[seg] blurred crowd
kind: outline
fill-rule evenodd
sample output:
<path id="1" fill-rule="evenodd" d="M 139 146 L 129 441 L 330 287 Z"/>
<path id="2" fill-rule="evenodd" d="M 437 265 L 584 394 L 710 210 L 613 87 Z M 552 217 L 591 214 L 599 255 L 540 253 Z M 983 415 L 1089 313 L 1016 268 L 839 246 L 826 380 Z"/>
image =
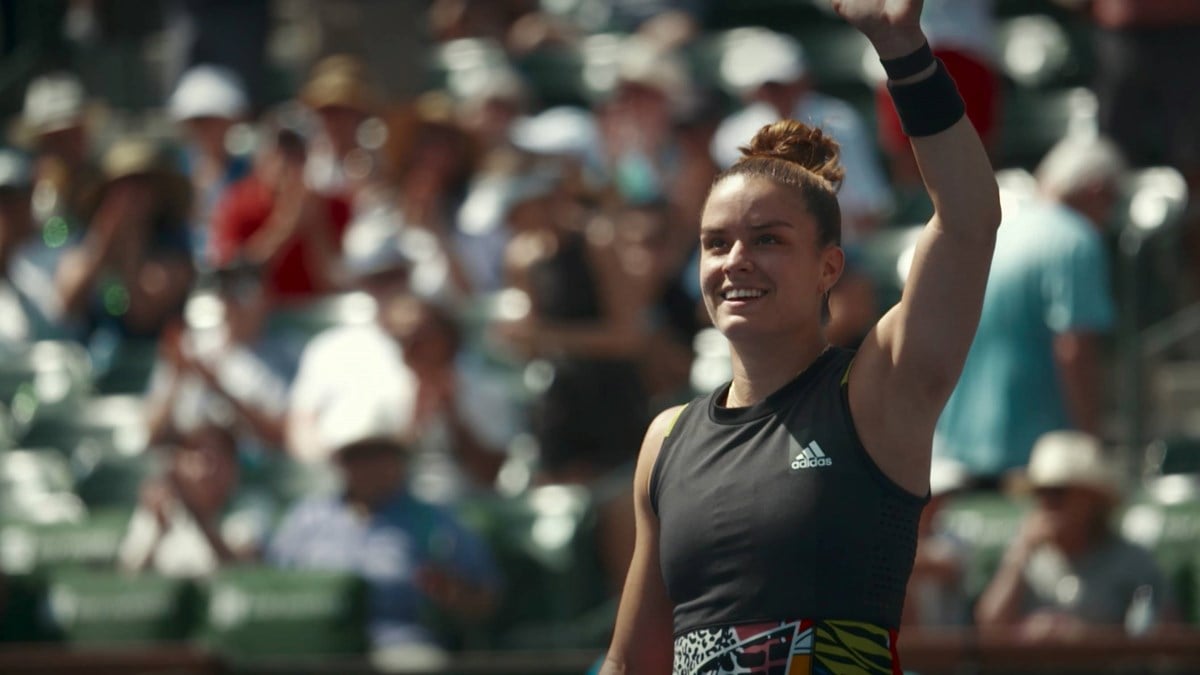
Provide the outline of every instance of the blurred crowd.
<path id="1" fill-rule="evenodd" d="M 604 596 L 618 594 L 633 541 L 629 485 L 644 426 L 663 407 L 688 400 L 725 379 L 721 338 L 708 327 L 697 282 L 697 226 L 708 184 L 761 125 L 788 116 L 822 126 L 839 142 L 847 174 L 840 194 L 848 270 L 830 298 L 829 339 L 853 348 L 895 299 L 896 240 L 928 215 L 917 168 L 883 88 L 864 68 L 857 99 L 821 82 L 818 62 L 858 71 L 863 52 L 798 40 L 794 27 L 736 25 L 738 14 L 706 0 L 191 1 L 0 2 L 6 30 L 3 79 L 11 114 L 0 166 L 0 359 L 16 359 L 44 340 L 78 344 L 86 354 L 95 395 L 135 394 L 154 467 L 138 488 L 116 562 L 124 571 L 202 577 L 233 563 L 352 572 L 369 582 L 370 643 L 377 649 L 437 645 L 426 604 L 468 623 L 492 617 L 514 585 L 461 506 L 555 485 L 581 486 L 594 496 Z M 1087 622 L 1146 628 L 1192 615 L 1151 555 L 1128 542 L 1114 521 L 1131 486 L 1111 450 L 1113 334 L 1120 319 L 1112 278 L 1114 227 L 1131 170 L 1150 165 L 1172 165 L 1193 189 L 1200 187 L 1200 87 L 1185 85 L 1200 57 L 1200 10 L 1188 3 L 1142 0 L 1025 3 L 1088 31 L 1097 108 L 1033 165 L 1005 155 L 1005 98 L 1013 88 L 998 45 L 996 0 L 926 0 L 925 30 L 964 94 L 968 113 L 1001 166 L 1036 170 L 1006 185 L 1005 219 L 978 339 L 938 431 L 933 487 L 905 620 L 914 625 L 1020 625 L 1033 636 L 1081 630 Z M 1030 513 L 977 598 L 966 587 L 969 547 L 939 523 L 940 507 L 959 494 L 1002 495 L 1022 475 Z M 293 467 L 315 479 L 290 499 L 246 499 L 248 479 L 266 467 Z M 1191 210 L 1173 248 L 1175 270 L 1200 270 L 1200 221 Z M 1171 309 L 1200 297 L 1200 275 L 1180 274 L 1156 292 Z M 833 19 L 821 1 L 779 1 L 768 15 Z M 574 59 L 576 82 L 565 87 L 552 67 Z"/>

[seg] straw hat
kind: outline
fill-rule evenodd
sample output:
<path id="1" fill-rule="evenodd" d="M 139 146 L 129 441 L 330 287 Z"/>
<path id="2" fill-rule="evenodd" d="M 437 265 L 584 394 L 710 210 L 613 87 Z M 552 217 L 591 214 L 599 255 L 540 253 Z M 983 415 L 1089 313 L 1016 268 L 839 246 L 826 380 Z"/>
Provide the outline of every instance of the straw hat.
<path id="1" fill-rule="evenodd" d="M 307 83 L 302 88 L 298 98 L 307 105 L 316 110 L 329 107 L 344 107 L 370 114 L 378 108 L 380 103 L 378 94 L 368 83 L 364 64 L 355 57 L 347 55 L 334 55 L 321 60 L 314 68 Z"/>
<path id="2" fill-rule="evenodd" d="M 85 212 L 90 214 L 98 207 L 106 189 L 118 180 L 135 176 L 146 176 L 156 183 L 156 191 L 162 198 L 164 207 L 172 220 L 184 220 L 189 212 L 192 196 L 192 188 L 187 178 L 178 171 L 162 144 L 144 137 L 129 136 L 116 140 L 103 155 L 101 162 L 102 182 Z"/>
<path id="3" fill-rule="evenodd" d="M 1025 475 L 1025 482 L 1033 491 L 1042 488 L 1075 487 L 1089 488 L 1114 500 L 1121 498 L 1122 485 L 1117 463 L 1106 455 L 1098 439 L 1086 433 L 1075 431 L 1054 431 L 1042 435 L 1035 443 Z"/>
<path id="4" fill-rule="evenodd" d="M 34 146 L 40 136 L 76 127 L 102 127 L 106 120 L 103 106 L 88 101 L 82 83 L 75 75 L 64 71 L 41 76 L 31 81 L 26 89 L 22 113 L 14 119 L 8 130 L 11 141 L 15 144 L 24 147 Z"/>

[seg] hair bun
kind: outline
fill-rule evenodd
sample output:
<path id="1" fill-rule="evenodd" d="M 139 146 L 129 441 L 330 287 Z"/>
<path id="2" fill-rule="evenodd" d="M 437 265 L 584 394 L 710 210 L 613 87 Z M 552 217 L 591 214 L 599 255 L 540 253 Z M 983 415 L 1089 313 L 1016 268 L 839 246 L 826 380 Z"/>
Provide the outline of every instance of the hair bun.
<path id="1" fill-rule="evenodd" d="M 829 182 L 835 189 L 839 187 L 845 172 L 839 161 L 839 144 L 821 130 L 798 121 L 787 119 L 762 127 L 755 135 L 749 145 L 740 148 L 744 160 L 755 158 L 777 159 L 798 165 Z"/>

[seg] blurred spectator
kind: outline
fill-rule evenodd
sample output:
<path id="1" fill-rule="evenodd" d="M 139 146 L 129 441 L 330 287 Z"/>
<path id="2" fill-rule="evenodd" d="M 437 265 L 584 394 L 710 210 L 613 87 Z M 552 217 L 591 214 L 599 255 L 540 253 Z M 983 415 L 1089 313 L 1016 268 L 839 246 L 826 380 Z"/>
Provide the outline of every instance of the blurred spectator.
<path id="1" fill-rule="evenodd" d="M 29 145 L 34 156 L 36 194 L 35 218 L 42 223 L 54 216 L 62 217 L 71 229 L 86 227 L 88 203 L 103 178 L 99 170 L 92 162 L 90 141 L 92 110 L 88 108 L 83 85 L 75 75 L 63 71 L 39 77 L 30 82 L 25 94 L 24 106 L 17 133 L 23 142 Z"/>
<path id="2" fill-rule="evenodd" d="M 665 407 L 691 395 L 689 378 L 693 356 L 693 341 L 701 326 L 702 305 L 689 292 L 690 280 L 683 279 L 688 260 L 680 255 L 679 247 L 671 241 L 672 234 L 680 227 L 670 223 L 671 212 L 664 203 L 624 207 L 613 214 L 618 260 L 631 281 L 626 292 L 634 304 L 645 308 L 643 319 L 649 333 L 640 363 L 648 394 L 655 405 Z"/>
<path id="3" fill-rule="evenodd" d="M 209 256 L 208 241 L 213 213 L 229 186 L 247 176 L 251 168 L 251 159 L 246 155 L 231 149 L 231 130 L 249 114 L 249 107 L 244 88 L 234 73 L 219 66 L 200 65 L 185 72 L 168 101 L 168 109 L 173 119 L 182 126 L 185 141 L 184 170 L 191 180 L 195 200 L 191 217 L 193 250 L 198 264 L 204 264 Z"/>
<path id="4" fill-rule="evenodd" d="M 525 426 L 520 419 L 510 386 L 490 375 L 483 363 L 463 348 L 463 336 L 455 317 L 444 307 L 413 297 L 404 297 L 388 307 L 382 320 L 399 342 L 405 363 L 415 377 L 416 390 L 409 435 L 412 439 L 411 483 L 414 494 L 426 501 L 445 503 L 455 501 L 471 491 L 490 489 L 505 458 L 508 445 Z"/>
<path id="5" fill-rule="evenodd" d="M 374 404 L 391 411 L 400 430 L 412 430 L 417 388 L 416 376 L 405 362 L 401 344 L 389 319 L 394 313 L 393 307 L 404 301 L 411 291 L 410 283 L 423 276 L 444 278 L 444 272 L 438 273 L 436 260 L 428 262 L 438 251 L 436 242 L 426 232 L 419 230 L 399 230 L 385 218 L 384 222 L 365 223 L 349 232 L 346 241 L 345 271 L 350 283 L 370 296 L 375 306 L 374 319 L 366 324 L 334 327 L 316 336 L 305 346 L 291 392 L 287 426 L 288 453 L 306 462 L 323 455 L 317 442 L 316 425 L 328 410 L 348 395 L 359 394 L 370 397 Z M 427 266 L 434 267 L 432 274 L 427 274 Z M 371 386 L 364 390 L 363 382 L 370 382 Z"/>
<path id="6" fill-rule="evenodd" d="M 436 645 L 436 638 L 428 625 L 423 623 L 432 607 L 464 620 L 483 619 L 492 611 L 500 580 L 491 556 L 482 540 L 459 524 L 449 512 L 415 499 L 405 488 L 409 448 L 400 440 L 407 427 L 402 417 L 369 394 L 343 396 L 322 413 L 318 426 L 320 460 L 332 460 L 344 482 L 344 491 L 338 495 L 308 498 L 295 506 L 285 517 L 270 545 L 269 561 L 284 568 L 348 571 L 360 574 L 369 584 L 369 629 L 371 646 L 377 650 Z"/>
<path id="7" fill-rule="evenodd" d="M 541 462 L 549 480 L 586 483 L 632 460 L 640 444 L 638 428 L 649 413 L 649 403 L 638 365 L 649 334 L 642 319 L 647 315 L 648 297 L 630 292 L 636 286 L 618 258 L 616 226 L 607 218 L 595 213 L 560 189 L 546 201 L 533 229 L 515 234 L 506 251 L 510 286 L 528 299 L 528 307 L 499 316 L 493 330 L 520 358 L 548 360 L 554 368 L 545 390 L 539 393 L 534 408 L 534 428 L 541 444 Z"/>
<path id="8" fill-rule="evenodd" d="M 700 100 L 686 63 L 678 52 L 663 48 L 640 36 L 633 36 L 622 42 L 618 57 L 616 86 L 598 115 L 610 177 L 617 196 L 625 202 L 636 205 L 664 201 L 672 207 L 679 222 L 694 223 L 699 221 L 702 198 L 717 172 L 704 147 L 682 142 L 682 125 L 695 117 Z"/>
<path id="9" fill-rule="evenodd" d="M 65 252 L 57 270 L 57 287 L 65 314 L 82 324 L 83 333 L 94 341 L 108 335 L 119 341 L 128 338 L 155 338 L 166 325 L 181 312 L 194 278 L 186 220 L 192 199 L 188 180 L 176 171 L 159 145 L 146 139 L 130 137 L 120 139 L 106 152 L 102 164 L 104 180 L 91 212 L 84 238 Z"/>
<path id="10" fill-rule="evenodd" d="M 960 460 L 983 485 L 997 486 L 1002 473 L 1025 464 L 1035 440 L 1050 430 L 1072 428 L 1098 434 L 1102 415 L 1101 337 L 1115 322 L 1107 256 L 1101 232 L 1118 198 L 1125 165 L 1117 148 L 1103 139 L 1071 136 L 1055 146 L 1039 165 L 1036 175 L 1041 199 L 1005 216 L 998 238 L 980 323 L 960 380 L 940 419 L 935 437 L 935 453 Z"/>
<path id="11" fill-rule="evenodd" d="M 212 276 L 221 311 L 220 324 L 205 329 L 185 328 L 180 322 L 165 331 L 161 337 L 159 354 L 146 395 L 147 423 L 151 444 L 170 442 L 206 424 L 217 423 L 234 433 L 240 451 L 281 451 L 284 447 L 284 428 L 288 399 L 288 384 L 295 371 L 297 356 L 277 340 L 268 341 L 262 332 L 270 309 L 257 266 L 236 262 L 214 272 Z"/>
<path id="12" fill-rule="evenodd" d="M 1124 540 L 1109 523 L 1122 498 L 1116 460 L 1103 452 L 1097 439 L 1081 432 L 1058 431 L 1041 436 L 1034 448 L 1026 476 L 1037 503 L 1006 553 L 997 572 L 977 604 L 976 617 L 980 627 L 1015 626 L 1028 638 L 1077 637 L 1089 626 L 1123 626 L 1135 635 L 1174 617 L 1175 609 L 1164 576 L 1149 552 Z"/>
<path id="13" fill-rule="evenodd" d="M 839 193 L 842 216 L 843 242 L 852 244 L 881 225 L 892 205 L 890 192 L 874 150 L 868 129 L 856 110 L 848 103 L 815 90 L 802 47 L 794 38 L 764 29 L 749 29 L 754 31 L 731 44 L 720 60 L 721 77 L 738 92 L 745 107 L 725 119 L 715 133 L 711 146 L 712 157 L 720 168 L 731 166 L 740 156 L 739 149 L 763 126 L 784 118 L 792 118 L 820 127 L 840 144 L 840 155 L 846 174 Z"/>
<path id="14" fill-rule="evenodd" d="M 222 266 L 238 258 L 262 266 L 265 271 L 265 285 L 271 301 L 301 301 L 335 290 L 338 284 L 335 278 L 338 253 L 342 235 L 350 218 L 350 207 L 346 201 L 321 195 L 306 184 L 304 176 L 307 148 L 305 139 L 289 122 L 284 111 L 263 123 L 261 142 L 251 175 L 230 187 L 217 207 L 213 220 L 211 242 L 215 265 Z"/>
<path id="15" fill-rule="evenodd" d="M 453 245 L 472 290 L 477 294 L 491 293 L 504 287 L 506 282 L 505 251 L 513 237 L 523 232 L 538 231 L 550 216 L 552 197 L 562 180 L 560 165 L 554 162 L 540 163 L 533 159 L 515 153 L 506 156 L 506 164 L 497 162 L 477 175 L 457 213 Z"/>
<path id="16" fill-rule="evenodd" d="M 966 471 L 955 461 L 936 457 L 931 465 L 930 482 L 930 500 L 922 511 L 918 532 L 917 547 L 912 574 L 909 579 L 903 611 L 902 624 L 906 629 L 918 628 L 961 627 L 971 624 L 970 605 L 964 586 L 970 554 L 969 545 L 941 526 L 939 519 L 948 500 L 966 486 L 968 478 Z"/>
<path id="17" fill-rule="evenodd" d="M 1102 132 L 1108 134 L 1134 165 L 1169 164 L 1186 173 L 1194 188 L 1200 178 L 1200 87 L 1178 85 L 1195 79 L 1190 66 L 1200 61 L 1200 4 L 1173 0 L 1094 0 L 1089 3 L 1092 17 L 1098 29 L 1095 33 L 1096 78 L 1095 89 L 1100 103 L 1099 120 Z"/>
<path id="18" fill-rule="evenodd" d="M 456 122 L 453 101 L 443 91 L 425 93 L 409 106 L 402 107 L 390 119 L 390 131 L 385 151 L 394 171 L 396 194 L 393 206 L 398 210 L 398 227 L 420 229 L 433 236 L 446 254 L 453 287 L 462 293 L 471 289 L 471 280 L 459 259 L 453 241 L 455 216 L 466 195 L 476 163 L 477 153 L 471 138 Z"/>
<path id="19" fill-rule="evenodd" d="M 926 0 L 921 17 L 921 26 L 936 57 L 940 58 L 955 81 L 966 106 L 966 113 L 985 144 L 992 148 L 998 139 L 998 116 L 1001 109 L 1001 81 L 995 66 L 995 41 L 994 0 Z M 876 89 L 876 108 L 881 146 L 890 159 L 893 179 L 904 186 L 920 186 L 920 178 L 907 136 L 903 131 L 884 82 Z"/>
<path id="20" fill-rule="evenodd" d="M 1193 195 L 1200 194 L 1200 87 L 1182 83 L 1195 82 L 1194 64 L 1200 63 L 1200 3 L 1175 0 L 1095 0 L 1089 4 L 1094 24 L 1095 83 L 1100 130 L 1110 136 L 1134 166 L 1170 165 L 1182 172 Z M 1179 270 L 1165 283 L 1175 287 L 1177 307 L 1200 301 L 1200 200 L 1192 198 L 1188 211 L 1180 249 L 1166 267 Z"/>
<path id="21" fill-rule="evenodd" d="M 510 130 L 514 122 L 528 112 L 531 103 L 529 86 L 521 75 L 509 64 L 498 64 L 492 68 L 485 78 L 472 79 L 458 91 L 454 92 L 456 97 L 456 117 L 459 125 L 471 136 L 476 147 L 485 158 L 496 150 L 510 148 Z"/>
<path id="22" fill-rule="evenodd" d="M 353 201 L 358 191 L 378 169 L 375 159 L 369 150 L 378 149 L 383 139 L 373 148 L 363 148 L 364 124 L 380 111 L 383 101 L 368 81 L 364 64 L 356 58 L 348 55 L 333 55 L 325 58 L 315 65 L 308 80 L 298 93 L 298 100 L 314 112 L 318 122 L 318 130 L 310 141 L 304 175 L 307 185 L 319 194 L 339 197 Z"/>
<path id="23" fill-rule="evenodd" d="M 224 428 L 209 424 L 196 427 L 169 448 L 166 471 L 143 486 L 139 505 L 132 517 L 118 554 L 119 566 L 130 571 L 151 570 L 156 573 L 171 576 L 199 577 L 213 573 L 219 566 L 255 558 L 267 534 L 268 517 L 251 511 L 235 512 L 230 508 L 239 486 L 240 474 L 235 440 Z"/>
<path id="24" fill-rule="evenodd" d="M 59 311 L 53 285 L 55 258 L 53 250 L 46 246 L 39 234 L 32 213 L 32 164 L 26 156 L 12 149 L 0 148 L 0 350 L 55 336 L 60 332 L 55 327 Z"/>

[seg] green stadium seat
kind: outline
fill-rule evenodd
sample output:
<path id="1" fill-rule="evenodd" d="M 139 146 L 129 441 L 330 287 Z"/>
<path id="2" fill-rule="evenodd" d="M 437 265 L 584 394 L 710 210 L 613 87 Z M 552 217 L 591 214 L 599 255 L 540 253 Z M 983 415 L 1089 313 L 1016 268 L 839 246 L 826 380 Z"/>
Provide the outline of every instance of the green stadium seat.
<path id="1" fill-rule="evenodd" d="M 195 591 L 190 581 L 148 575 L 130 575 L 112 571 L 66 569 L 54 571 L 47 576 L 45 604 L 46 635 L 69 643 L 108 646 L 183 641 L 190 637 L 195 621 Z"/>
<path id="2" fill-rule="evenodd" d="M 469 637 L 467 646 L 504 649 L 601 648 L 606 643 L 616 607 L 609 600 L 607 582 L 600 564 L 595 540 L 596 504 L 586 487 L 554 485 L 537 487 L 515 498 L 482 498 L 462 504 L 460 514 L 466 523 L 485 537 L 497 559 L 505 580 L 505 593 L 499 609 L 485 635 Z"/>
<path id="3" fill-rule="evenodd" d="M 33 344 L 16 353 L 6 353 L 0 360 L 0 402 L 7 408 L 4 423 L 13 442 L 23 442 L 28 429 L 40 419 L 66 417 L 90 394 L 92 386 L 90 357 L 81 345 L 71 342 L 44 341 Z"/>
<path id="4" fill-rule="evenodd" d="M 21 444 L 32 447 L 51 447 L 68 454 L 85 469 L 102 457 L 110 455 L 130 456 L 138 454 L 145 450 L 147 442 L 143 400 L 140 395 L 110 395 L 92 397 L 81 402 L 79 406 L 64 413 L 39 417 L 25 433 Z"/>
<path id="5" fill-rule="evenodd" d="M 73 492 L 74 481 L 69 464 L 63 454 L 53 449 L 20 449 L 0 453 L 0 511 L 5 521 L 44 524 L 58 522 L 73 522 L 81 520 L 85 514 L 85 508 L 81 500 Z"/>
<path id="6" fill-rule="evenodd" d="M 118 509 L 94 512 L 82 521 L 41 524 L 25 522 L 7 521 L 0 524 L 0 570 L 13 574 L 29 573 L 50 568 L 87 566 L 101 568 L 112 568 L 115 564 L 118 550 L 130 516 L 130 511 Z"/>
<path id="7" fill-rule="evenodd" d="M 204 585 L 200 638 L 209 648 L 234 659 L 352 655 L 364 653 L 366 647 L 366 596 L 364 582 L 351 575 L 328 572 L 281 570 L 261 567 L 223 569 Z"/>

